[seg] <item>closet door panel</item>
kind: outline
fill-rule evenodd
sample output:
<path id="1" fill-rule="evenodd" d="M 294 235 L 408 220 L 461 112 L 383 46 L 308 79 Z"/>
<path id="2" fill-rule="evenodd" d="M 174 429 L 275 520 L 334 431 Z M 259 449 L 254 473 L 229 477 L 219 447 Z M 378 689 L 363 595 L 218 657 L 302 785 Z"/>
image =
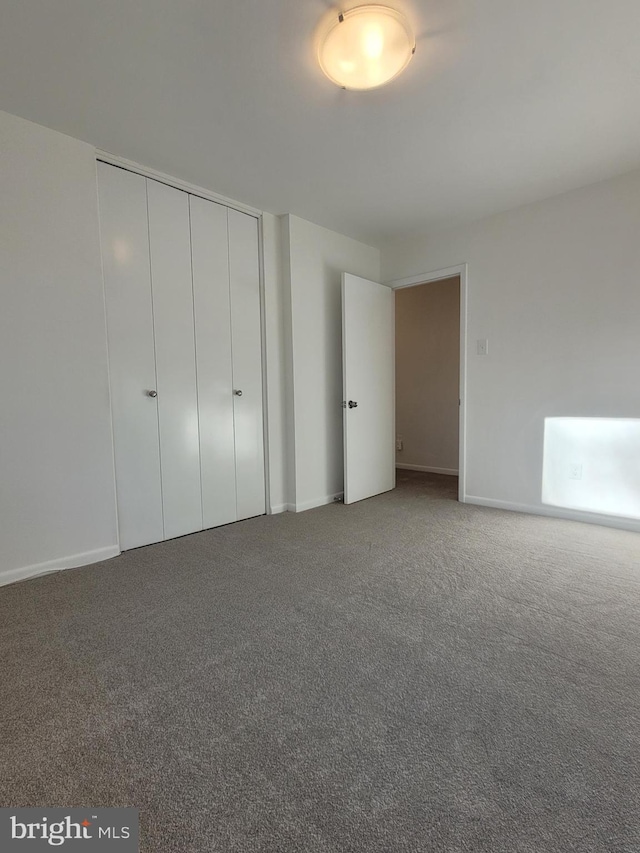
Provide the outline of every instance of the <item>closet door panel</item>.
<path id="1" fill-rule="evenodd" d="M 193 279 L 195 321 L 202 495 L 203 527 L 208 528 L 236 521 L 236 488 L 232 382 L 228 239 L 227 207 L 191 195 L 190 202 Z"/>
<path id="2" fill-rule="evenodd" d="M 159 541 L 164 539 L 161 490 L 157 399 L 148 395 L 156 388 L 147 212 L 146 182 L 144 177 L 98 162 L 99 203 L 107 320 L 120 547 L 124 550 Z"/>
<path id="3" fill-rule="evenodd" d="M 161 467 L 165 538 L 172 538 L 202 529 L 202 510 L 200 480 L 200 459 L 196 380 L 195 347 L 189 214 L 189 199 L 186 193 L 151 180 L 147 180 L 150 249 L 157 378 Z"/>
<path id="4" fill-rule="evenodd" d="M 254 217 L 230 209 L 228 213 L 233 375 L 234 392 L 242 391 L 242 396 L 234 395 L 234 410 L 236 465 L 237 511 L 239 520 L 265 513 L 264 443 L 263 432 L 261 329 L 259 280 L 258 224 Z"/>

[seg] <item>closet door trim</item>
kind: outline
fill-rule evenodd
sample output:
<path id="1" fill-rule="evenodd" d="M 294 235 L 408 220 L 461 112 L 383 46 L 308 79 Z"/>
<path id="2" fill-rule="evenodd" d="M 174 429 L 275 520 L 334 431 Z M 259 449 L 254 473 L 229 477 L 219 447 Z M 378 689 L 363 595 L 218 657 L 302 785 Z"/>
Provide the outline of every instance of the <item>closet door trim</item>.
<path id="1" fill-rule="evenodd" d="M 266 515 L 273 514 L 271 499 L 270 450 L 269 412 L 268 406 L 267 355 L 266 297 L 265 277 L 263 218 L 262 213 L 258 218 L 257 224 L 258 230 L 258 253 L 259 287 L 260 327 L 261 349 L 262 408 L 263 424 L 263 451 L 264 473 L 265 510 Z M 286 395 L 286 384 L 282 391 Z M 284 464 L 287 459 L 282 459 Z M 284 328 L 281 329 L 284 335 Z"/>
<path id="2" fill-rule="evenodd" d="M 185 181 L 173 177 L 161 172 L 96 148 L 96 158 L 98 162 L 102 162 L 142 176 L 182 191 L 208 200 L 249 215 L 261 220 L 262 211 Z"/>

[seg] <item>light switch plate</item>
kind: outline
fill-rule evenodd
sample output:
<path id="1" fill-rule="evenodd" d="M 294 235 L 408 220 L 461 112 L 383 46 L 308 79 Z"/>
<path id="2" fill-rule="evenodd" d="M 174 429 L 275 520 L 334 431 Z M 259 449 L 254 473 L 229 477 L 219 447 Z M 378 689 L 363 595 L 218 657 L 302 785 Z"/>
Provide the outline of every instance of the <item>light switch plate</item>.
<path id="1" fill-rule="evenodd" d="M 488 355 L 488 339 L 477 339 L 477 355 L 482 356 Z"/>

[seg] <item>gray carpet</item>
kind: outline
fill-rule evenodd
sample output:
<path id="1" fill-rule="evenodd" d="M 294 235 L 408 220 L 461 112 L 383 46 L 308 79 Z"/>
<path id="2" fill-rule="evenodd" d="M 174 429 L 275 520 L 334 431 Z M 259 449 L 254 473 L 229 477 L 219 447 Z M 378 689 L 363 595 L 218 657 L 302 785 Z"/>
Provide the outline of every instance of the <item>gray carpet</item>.
<path id="1" fill-rule="evenodd" d="M 437 851 L 639 853 L 640 844 L 640 538 L 637 534 L 457 504 L 452 478 L 405 473 L 396 491 L 350 507 L 335 504 L 303 514 L 265 517 L 134 551 L 108 562 L 13 585 L 0 590 L 0 805 L 136 805 L 141 811 L 142 851 L 203 851 L 292 853 Z"/>

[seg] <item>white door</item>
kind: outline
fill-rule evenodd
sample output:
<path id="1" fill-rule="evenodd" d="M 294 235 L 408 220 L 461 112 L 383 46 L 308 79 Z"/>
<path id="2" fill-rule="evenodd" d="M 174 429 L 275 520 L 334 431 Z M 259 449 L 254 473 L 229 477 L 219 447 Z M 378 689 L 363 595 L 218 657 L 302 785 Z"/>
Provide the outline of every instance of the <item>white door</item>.
<path id="1" fill-rule="evenodd" d="M 164 539 L 160 473 L 157 397 L 153 396 L 156 391 L 156 377 L 149 250 L 146 179 L 141 176 L 98 162 L 100 217 L 107 321 L 120 545 L 125 550 Z"/>
<path id="2" fill-rule="evenodd" d="M 153 312 L 155 338 L 164 532 L 164 538 L 168 539 L 201 530 L 203 526 L 200 475 L 200 451 L 196 375 L 194 322 L 189 211 L 189 198 L 186 193 L 152 180 L 147 181 Z"/>
<path id="3" fill-rule="evenodd" d="M 395 488 L 395 452 L 394 448 L 395 406 L 394 364 L 395 358 L 394 293 L 390 288 L 344 272 L 342 283 L 343 333 L 343 360 L 344 502 L 349 504 Z"/>
<path id="4" fill-rule="evenodd" d="M 262 397 L 262 361 L 259 274 L 258 233 L 257 219 L 229 208 L 228 214 L 233 384 L 237 508 L 237 519 L 265 514 L 264 437 Z"/>
<path id="5" fill-rule="evenodd" d="M 265 491 L 258 224 L 255 218 L 115 167 L 99 164 L 100 207 L 107 313 L 120 540 L 123 550 L 265 513 Z"/>
<path id="6" fill-rule="evenodd" d="M 193 279 L 201 468 L 203 527 L 209 528 L 235 521 L 237 517 L 236 502 L 236 472 L 234 427 L 230 308 L 228 231 L 228 208 L 195 196 L 190 196 Z"/>

